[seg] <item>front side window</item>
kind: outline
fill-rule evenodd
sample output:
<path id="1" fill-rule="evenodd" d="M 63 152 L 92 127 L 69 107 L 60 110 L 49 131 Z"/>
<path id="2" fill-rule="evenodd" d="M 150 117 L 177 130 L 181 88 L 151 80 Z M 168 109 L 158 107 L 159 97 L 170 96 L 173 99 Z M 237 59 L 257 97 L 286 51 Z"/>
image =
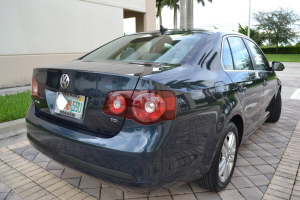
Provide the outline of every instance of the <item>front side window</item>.
<path id="1" fill-rule="evenodd" d="M 183 59 L 189 54 L 192 54 L 196 52 L 195 49 L 199 47 L 199 42 L 203 41 L 207 36 L 206 34 L 192 33 L 177 34 L 163 35 L 155 33 L 156 34 L 143 34 L 126 36 L 118 39 L 107 44 L 98 49 L 84 57 L 82 60 L 93 61 L 107 60 L 122 61 L 152 62 L 167 63 L 173 64 L 182 63 Z"/>
<path id="2" fill-rule="evenodd" d="M 250 56 L 244 43 L 241 37 L 228 37 L 228 41 L 230 45 L 232 53 L 235 69 L 236 70 L 252 70 L 254 69 L 252 63 Z"/>
<path id="3" fill-rule="evenodd" d="M 252 42 L 246 39 L 247 40 L 245 40 L 248 45 L 251 52 L 253 56 L 254 61 L 258 70 L 268 70 L 269 66 L 269 64 L 262 52 L 258 46 Z"/>

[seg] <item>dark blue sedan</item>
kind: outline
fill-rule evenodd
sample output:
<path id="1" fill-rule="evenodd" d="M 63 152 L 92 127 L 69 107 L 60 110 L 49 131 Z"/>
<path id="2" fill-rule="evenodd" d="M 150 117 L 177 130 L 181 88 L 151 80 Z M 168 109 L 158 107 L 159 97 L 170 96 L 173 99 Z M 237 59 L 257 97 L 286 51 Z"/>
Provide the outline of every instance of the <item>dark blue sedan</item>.
<path id="1" fill-rule="evenodd" d="M 26 116 L 28 134 L 28 138 L 32 145 L 47 156 L 64 165 L 101 180 L 110 185 L 140 192 L 148 192 L 173 187 L 192 180 L 197 180 L 201 186 L 213 191 L 220 191 L 228 185 L 235 166 L 238 147 L 264 122 L 278 122 L 281 111 L 281 83 L 274 71 L 280 71 L 284 69 L 283 63 L 275 62 L 270 66 L 262 51 L 252 40 L 241 34 L 198 30 L 190 31 L 172 30 L 135 34 L 121 37 L 106 44 L 77 60 L 44 68 L 34 68 L 32 80 L 32 102 Z"/>

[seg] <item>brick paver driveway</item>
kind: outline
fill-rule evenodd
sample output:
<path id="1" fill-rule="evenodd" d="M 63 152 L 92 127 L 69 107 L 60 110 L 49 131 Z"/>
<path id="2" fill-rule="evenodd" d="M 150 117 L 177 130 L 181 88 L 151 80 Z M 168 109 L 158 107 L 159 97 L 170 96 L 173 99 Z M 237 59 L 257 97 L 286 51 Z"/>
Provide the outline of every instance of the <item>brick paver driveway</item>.
<path id="1" fill-rule="evenodd" d="M 38 199 L 97 199 L 108 200 L 121 199 L 150 200 L 184 200 L 207 199 L 211 200 L 224 199 L 234 200 L 243 199 L 300 199 L 300 177 L 297 176 L 300 158 L 300 123 L 298 123 L 300 116 L 300 100 L 295 100 L 283 99 L 283 108 L 280 120 L 276 124 L 264 123 L 239 149 L 239 153 L 236 167 L 230 184 L 224 191 L 217 193 L 210 192 L 199 187 L 196 182 L 190 182 L 175 188 L 158 193 L 154 193 L 150 195 L 137 194 L 124 191 L 104 185 L 97 181 L 87 177 L 83 177 L 79 174 L 63 167 L 50 160 L 36 150 L 26 141 L 9 146 L 4 148 L 0 148 L 0 199 L 10 200 L 27 199 L 33 200 Z"/>

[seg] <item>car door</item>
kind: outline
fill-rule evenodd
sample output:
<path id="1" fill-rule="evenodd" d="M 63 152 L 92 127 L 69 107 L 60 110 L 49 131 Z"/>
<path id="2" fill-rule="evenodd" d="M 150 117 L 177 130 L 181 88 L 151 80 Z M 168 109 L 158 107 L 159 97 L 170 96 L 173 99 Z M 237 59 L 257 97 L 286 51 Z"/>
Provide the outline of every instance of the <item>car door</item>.
<path id="1" fill-rule="evenodd" d="M 245 38 L 245 42 L 249 48 L 250 52 L 251 52 L 252 56 L 255 66 L 259 73 L 259 75 L 262 81 L 263 89 L 263 96 L 262 107 L 260 117 L 260 123 L 263 123 L 266 119 L 269 113 L 268 109 L 268 105 L 269 105 L 273 97 L 277 92 L 276 87 L 277 89 L 277 80 L 275 72 L 269 67 L 269 64 L 262 51 L 255 43 Z"/>
<path id="2" fill-rule="evenodd" d="M 263 95 L 263 91 L 262 80 L 258 73 L 259 72 L 255 70 L 252 60 L 244 42 L 242 38 L 237 36 L 230 36 L 223 39 L 223 56 L 224 54 L 224 46 L 228 45 L 232 59 L 233 68 L 226 71 L 233 82 L 236 86 L 238 90 L 238 94 L 237 95 L 240 100 L 243 110 L 244 116 L 244 136 L 246 137 L 255 130 L 259 125 L 259 120 L 261 112 L 262 107 Z M 223 57 L 223 66 L 224 64 L 224 55 Z M 227 51 L 227 55 L 229 54 Z"/>

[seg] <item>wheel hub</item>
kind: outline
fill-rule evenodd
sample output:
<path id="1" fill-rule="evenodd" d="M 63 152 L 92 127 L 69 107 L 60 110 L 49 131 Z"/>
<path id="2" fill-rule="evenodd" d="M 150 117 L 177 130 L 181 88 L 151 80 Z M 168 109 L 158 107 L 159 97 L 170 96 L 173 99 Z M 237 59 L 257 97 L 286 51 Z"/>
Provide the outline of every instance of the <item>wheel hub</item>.
<path id="1" fill-rule="evenodd" d="M 221 152 L 220 156 L 219 169 L 219 178 L 221 182 L 225 182 L 231 173 L 231 172 L 233 168 L 233 164 L 235 159 L 236 145 L 236 138 L 234 133 L 233 132 L 229 132 L 225 138 L 224 142 L 223 143 Z"/>

